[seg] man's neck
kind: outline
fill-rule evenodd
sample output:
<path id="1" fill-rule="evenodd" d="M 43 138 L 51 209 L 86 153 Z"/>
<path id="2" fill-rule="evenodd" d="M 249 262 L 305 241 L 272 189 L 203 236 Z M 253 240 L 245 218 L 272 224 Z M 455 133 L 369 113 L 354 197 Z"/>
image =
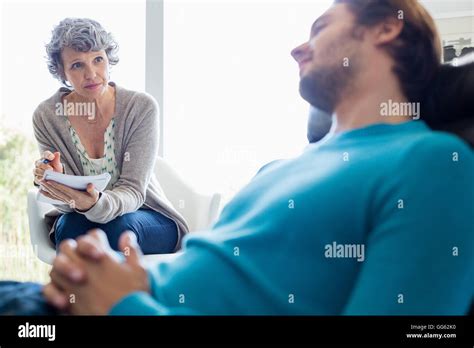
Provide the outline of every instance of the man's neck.
<path id="1" fill-rule="evenodd" d="M 383 77 L 381 73 L 377 77 L 375 73 L 368 79 L 370 83 L 365 83 L 358 84 L 368 86 L 365 88 L 354 89 L 348 92 L 341 102 L 337 106 L 333 115 L 333 120 L 335 124 L 332 130 L 336 133 L 358 128 L 362 128 L 370 125 L 380 123 L 395 124 L 404 123 L 413 119 L 406 115 L 398 115 L 393 113 L 394 107 L 399 107 L 409 102 L 403 94 L 394 76 L 387 76 Z"/>

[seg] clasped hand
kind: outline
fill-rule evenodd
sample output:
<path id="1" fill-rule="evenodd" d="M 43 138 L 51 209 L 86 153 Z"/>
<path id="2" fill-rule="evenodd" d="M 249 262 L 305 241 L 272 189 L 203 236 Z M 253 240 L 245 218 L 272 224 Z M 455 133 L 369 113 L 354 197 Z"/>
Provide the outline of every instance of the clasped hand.
<path id="1" fill-rule="evenodd" d="M 60 252 L 53 262 L 53 267 L 50 273 L 51 281 L 43 289 L 43 293 L 47 301 L 64 313 L 86 315 L 107 315 L 113 306 L 124 297 L 133 292 L 139 291 L 150 292 L 148 275 L 143 263 L 143 255 L 137 243 L 135 234 L 131 232 L 126 232 L 121 235 L 119 242 L 119 247 L 125 258 L 123 262 L 116 252 L 111 249 L 106 236 L 102 230 L 95 229 L 77 239 L 77 242 L 73 240 L 65 240 L 60 245 Z"/>

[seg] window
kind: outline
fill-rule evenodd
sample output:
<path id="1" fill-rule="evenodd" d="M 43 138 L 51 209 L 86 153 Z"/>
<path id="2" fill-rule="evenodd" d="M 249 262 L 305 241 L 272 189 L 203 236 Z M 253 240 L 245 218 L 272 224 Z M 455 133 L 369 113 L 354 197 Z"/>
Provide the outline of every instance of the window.
<path id="1" fill-rule="evenodd" d="M 45 44 L 49 41 L 53 27 L 66 17 L 86 17 L 94 19 L 101 23 L 108 31 L 113 33 L 120 46 L 119 56 L 120 60 L 119 64 L 112 68 L 111 79 L 126 88 L 138 90 L 145 90 L 145 0 L 122 2 L 85 0 L 87 1 L 67 1 L 45 2 L 7 1 L 2 4 L 2 15 L 1 19 L 2 33 L 2 59 L 1 65 L 2 73 L 2 124 L 9 128 L 26 131 L 32 136 L 31 116 L 34 110 L 40 102 L 50 97 L 61 85 L 48 71 L 45 58 Z"/>
<path id="2" fill-rule="evenodd" d="M 45 2 L 5 1 L 0 3 L 1 15 L 1 42 L 0 65 L 1 69 L 0 92 L 0 273 L 4 279 L 29 280 L 44 282 L 48 280 L 48 267 L 34 255 L 30 240 L 26 208 L 26 192 L 32 185 L 32 171 L 38 152 L 32 129 L 32 114 L 39 103 L 53 95 L 62 84 L 50 75 L 46 65 L 45 54 L 45 45 L 50 39 L 52 29 L 65 17 L 88 17 L 97 20 L 109 31 L 113 33 L 120 46 L 120 62 L 112 70 L 112 80 L 129 89 L 145 90 L 145 0 L 122 2 L 85 0 L 87 1 L 65 1 Z"/>
<path id="3" fill-rule="evenodd" d="M 273 160 L 298 155 L 307 144 L 306 129 L 308 105 L 298 94 L 299 77 L 297 64 L 290 55 L 291 50 L 308 39 L 311 25 L 316 18 L 329 7 L 332 1 L 182 1 L 170 0 L 164 3 L 164 156 L 195 186 L 207 191 L 220 191 L 227 200 L 252 178 L 261 166 Z"/>

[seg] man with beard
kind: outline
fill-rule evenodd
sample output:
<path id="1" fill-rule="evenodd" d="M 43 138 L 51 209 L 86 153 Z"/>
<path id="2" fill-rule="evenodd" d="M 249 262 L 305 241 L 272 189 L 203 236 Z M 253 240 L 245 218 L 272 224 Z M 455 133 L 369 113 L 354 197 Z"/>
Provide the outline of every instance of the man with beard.
<path id="1" fill-rule="evenodd" d="M 124 233 L 119 244 L 126 258 L 122 263 L 111 251 L 102 232 L 94 231 L 76 241 L 64 241 L 51 273 L 51 282 L 44 287 L 45 297 L 56 307 L 74 314 L 139 314 L 143 315 L 200 314 L 336 315 L 340 314 L 425 315 L 466 314 L 473 294 L 474 236 L 472 229 L 474 186 L 474 157 L 466 143 L 454 135 L 430 130 L 425 123 L 406 116 L 381 116 L 381 105 L 389 100 L 395 103 L 418 102 L 440 65 L 440 42 L 432 19 L 418 1 L 406 0 L 338 0 L 313 24 L 309 40 L 292 51 L 300 69 L 300 93 L 311 105 L 332 115 L 334 124 L 330 133 L 318 143 L 310 146 L 299 157 L 269 164 L 225 207 L 217 223 L 208 231 L 192 233 L 185 239 L 183 250 L 174 260 L 144 267 L 133 234 Z M 345 251 L 351 248 L 362 251 L 363 256 Z M 70 294 L 74 294 L 75 303 L 68 303 Z"/>

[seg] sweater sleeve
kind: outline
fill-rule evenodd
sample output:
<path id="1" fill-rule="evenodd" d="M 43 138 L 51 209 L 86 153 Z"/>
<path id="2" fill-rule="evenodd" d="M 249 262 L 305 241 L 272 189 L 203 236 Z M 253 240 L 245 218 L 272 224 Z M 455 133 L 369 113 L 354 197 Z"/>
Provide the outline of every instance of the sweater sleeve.
<path id="1" fill-rule="evenodd" d="M 33 115 L 33 127 L 35 138 L 37 142 L 40 156 L 42 156 L 43 152 L 46 151 L 54 152 L 56 151 L 55 147 L 51 144 L 44 124 L 42 119 L 42 115 L 43 111 L 41 111 L 41 107 L 38 107 L 35 111 Z M 65 213 L 73 212 L 74 210 L 67 204 L 58 205 L 60 204 L 54 204 L 54 207 L 59 211 L 64 214 Z M 67 167 L 63 164 L 64 171 Z"/>
<path id="2" fill-rule="evenodd" d="M 139 109 L 143 112 L 143 116 L 136 117 L 137 121 L 132 124 L 128 140 L 123 151 L 124 156 L 120 173 L 120 177 L 111 190 L 107 190 L 102 193 L 100 198 L 92 208 L 85 212 L 81 212 L 91 221 L 104 224 L 109 222 L 117 217 L 137 210 L 144 204 L 146 197 L 146 191 L 152 175 L 158 153 L 159 139 L 159 108 L 157 102 L 149 96 L 144 96 L 138 102 L 142 102 L 145 106 Z"/>
<path id="3" fill-rule="evenodd" d="M 283 309 L 273 297 L 272 284 L 257 285 L 253 278 L 239 266 L 237 262 L 232 261 L 232 254 L 223 250 L 222 245 L 218 246 L 212 242 L 210 236 L 186 236 L 186 247 L 182 254 L 170 261 L 161 262 L 149 267 L 149 276 L 151 287 L 151 293 L 133 293 L 125 297 L 111 309 L 110 314 L 119 315 L 224 315 L 232 315 L 267 314 L 275 315 L 285 313 Z"/>
<path id="4" fill-rule="evenodd" d="M 210 250 L 195 250 L 191 248 L 171 261 L 160 262 L 154 265 L 149 265 L 148 271 L 151 293 L 137 292 L 129 294 L 116 303 L 110 311 L 110 315 L 189 315 L 214 313 L 220 309 L 215 307 L 221 305 L 221 311 L 226 309 L 221 303 L 227 298 L 224 289 L 224 284 L 234 276 L 233 272 Z M 213 291 L 203 291 L 201 284 L 206 284 Z M 216 277 L 216 274 L 226 274 L 226 277 Z"/>
<path id="5" fill-rule="evenodd" d="M 385 178 L 392 183 L 374 202 L 374 210 L 371 214 L 375 216 L 366 246 L 366 256 L 351 295 L 343 313 L 347 315 L 449 315 L 466 313 L 474 294 L 474 180 L 474 157 L 472 151 L 463 142 L 449 135 L 439 136 L 418 142 L 403 159 L 398 172 L 392 174 L 395 178 Z"/>

